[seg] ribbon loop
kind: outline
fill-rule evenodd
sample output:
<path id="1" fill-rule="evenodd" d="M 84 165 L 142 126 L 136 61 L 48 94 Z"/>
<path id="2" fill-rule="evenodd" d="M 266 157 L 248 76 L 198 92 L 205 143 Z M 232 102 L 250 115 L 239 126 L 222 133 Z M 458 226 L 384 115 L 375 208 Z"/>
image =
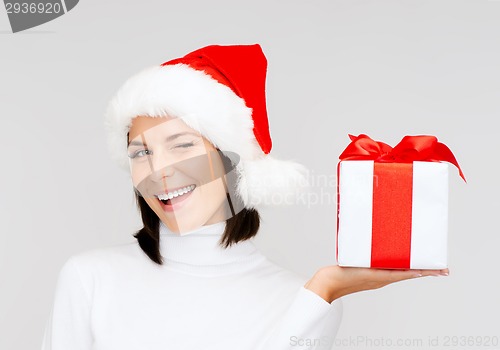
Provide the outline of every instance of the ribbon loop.
<path id="1" fill-rule="evenodd" d="M 414 161 L 446 161 L 456 166 L 462 179 L 466 182 L 465 177 L 455 157 L 452 152 L 445 144 L 438 142 L 438 139 L 434 136 L 427 135 L 405 136 L 394 148 L 380 141 L 375 141 L 365 134 L 361 134 L 357 136 L 349 134 L 351 142 L 341 154 L 339 160 L 373 160 L 377 162 L 390 162 L 411 163 Z"/>

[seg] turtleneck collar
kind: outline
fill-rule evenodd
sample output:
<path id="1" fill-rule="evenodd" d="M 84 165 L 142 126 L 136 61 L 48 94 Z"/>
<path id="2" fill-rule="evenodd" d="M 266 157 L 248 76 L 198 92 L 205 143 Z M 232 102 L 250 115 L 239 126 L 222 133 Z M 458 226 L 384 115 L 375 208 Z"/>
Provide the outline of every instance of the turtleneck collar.
<path id="1" fill-rule="evenodd" d="M 164 264 L 167 268 L 171 268 L 198 276 L 213 277 L 242 272 L 262 262 L 265 258 L 259 251 L 251 239 L 239 242 L 227 248 L 220 247 L 219 242 L 223 235 L 226 225 L 225 221 L 218 223 L 203 226 L 186 233 L 182 236 L 170 230 L 164 223 L 160 221 L 160 252 L 164 259 Z"/>

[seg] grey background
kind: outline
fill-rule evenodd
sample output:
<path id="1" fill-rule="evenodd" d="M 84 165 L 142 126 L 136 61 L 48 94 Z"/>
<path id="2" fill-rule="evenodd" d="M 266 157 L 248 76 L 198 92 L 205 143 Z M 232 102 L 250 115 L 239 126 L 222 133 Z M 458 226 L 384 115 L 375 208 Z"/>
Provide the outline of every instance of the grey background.
<path id="1" fill-rule="evenodd" d="M 411 342 L 419 338 L 426 349 L 429 338 L 439 337 L 441 349 L 446 336 L 500 336 L 498 260 L 499 233 L 498 127 L 500 82 L 500 1 L 365 1 L 200 1 L 108 1 L 86 0 L 62 17 L 34 29 L 12 35 L 6 13 L 0 9 L 1 184 L 0 209 L 0 349 L 38 349 L 51 306 L 58 271 L 68 257 L 80 251 L 133 241 L 132 233 L 141 226 L 129 177 L 111 162 L 106 149 L 102 115 L 108 100 L 124 80 L 142 68 L 163 62 L 209 44 L 261 43 L 269 61 L 267 92 L 271 132 L 274 144 L 271 154 L 278 158 L 298 160 L 311 169 L 313 178 L 330 178 L 330 183 L 316 186 L 315 191 L 323 196 L 319 203 L 261 210 L 262 227 L 256 241 L 263 252 L 280 265 L 310 277 L 319 267 L 335 263 L 335 172 L 338 156 L 349 142 L 347 134 L 364 133 L 394 146 L 404 135 L 433 134 L 452 149 L 463 168 L 469 184 L 463 183 L 454 167 L 450 167 L 450 196 L 449 277 L 431 277 L 398 283 L 378 290 L 344 297 L 344 318 L 338 335 L 339 349 L 362 348 L 367 344 L 348 342 L 366 336 L 374 342 L 368 348 L 383 348 L 379 343 L 402 339 L 410 343 L 399 348 L 417 348 Z"/>

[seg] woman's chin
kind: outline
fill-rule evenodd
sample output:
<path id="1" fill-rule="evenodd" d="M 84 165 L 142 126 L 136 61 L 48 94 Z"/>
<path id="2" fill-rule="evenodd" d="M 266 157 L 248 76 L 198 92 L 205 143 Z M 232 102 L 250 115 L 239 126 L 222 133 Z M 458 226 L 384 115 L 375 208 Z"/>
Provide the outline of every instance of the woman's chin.
<path id="1" fill-rule="evenodd" d="M 196 229 L 201 227 L 203 224 L 201 223 L 197 224 L 191 220 L 181 221 L 177 220 L 173 219 L 175 220 L 162 220 L 162 221 L 169 229 L 171 231 L 177 234 L 181 235 L 186 232 L 192 231 Z"/>

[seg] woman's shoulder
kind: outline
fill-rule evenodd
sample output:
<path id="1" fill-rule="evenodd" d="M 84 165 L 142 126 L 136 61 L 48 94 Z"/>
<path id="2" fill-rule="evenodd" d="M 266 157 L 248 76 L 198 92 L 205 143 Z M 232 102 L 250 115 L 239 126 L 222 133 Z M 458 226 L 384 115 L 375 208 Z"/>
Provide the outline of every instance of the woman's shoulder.
<path id="1" fill-rule="evenodd" d="M 111 267 L 120 266 L 124 266 L 137 260 L 141 256 L 136 242 L 128 242 L 125 243 L 87 249 L 80 252 L 75 253 L 67 258 L 64 265 L 70 265 L 82 270 L 87 270 L 91 269 L 97 271 Z"/>

